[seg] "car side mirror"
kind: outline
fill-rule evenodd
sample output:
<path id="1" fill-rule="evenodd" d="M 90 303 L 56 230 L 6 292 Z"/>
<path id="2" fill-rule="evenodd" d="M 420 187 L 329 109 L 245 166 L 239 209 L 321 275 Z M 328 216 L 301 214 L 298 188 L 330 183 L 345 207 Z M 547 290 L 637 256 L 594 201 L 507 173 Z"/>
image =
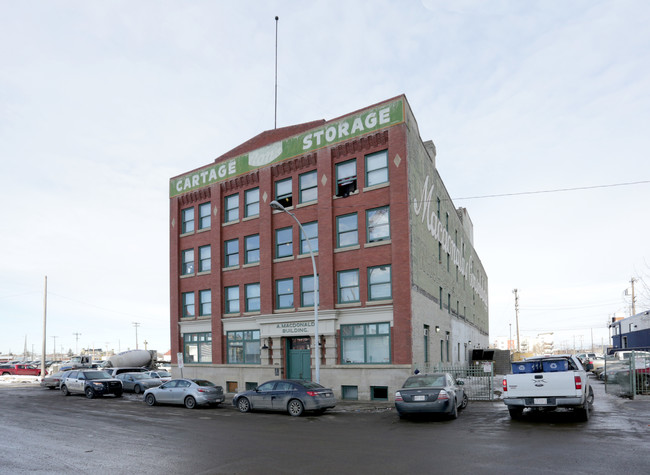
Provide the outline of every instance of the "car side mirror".
<path id="1" fill-rule="evenodd" d="M 459 380 L 455 382 L 457 383 L 456 384 L 460 386 L 464 385 L 464 381 Z"/>

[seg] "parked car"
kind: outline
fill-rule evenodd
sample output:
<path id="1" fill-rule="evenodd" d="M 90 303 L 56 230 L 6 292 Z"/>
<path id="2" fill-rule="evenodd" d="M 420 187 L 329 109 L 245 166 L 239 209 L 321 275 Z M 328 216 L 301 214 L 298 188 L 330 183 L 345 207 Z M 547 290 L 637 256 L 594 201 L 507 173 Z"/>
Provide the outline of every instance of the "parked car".
<path id="1" fill-rule="evenodd" d="M 144 399 L 147 404 L 152 406 L 158 403 L 169 404 L 183 404 L 187 408 L 191 409 L 199 405 L 218 405 L 226 400 L 223 392 L 223 388 L 209 381 L 200 379 L 174 379 L 159 386 L 148 389 L 144 392 Z"/>
<path id="2" fill-rule="evenodd" d="M 292 416 L 300 416 L 306 411 L 314 411 L 318 413 L 323 413 L 329 408 L 335 407 L 336 401 L 332 389 L 326 388 L 316 382 L 297 380 L 272 380 L 264 383 L 253 390 L 249 390 L 237 393 L 233 398 L 233 404 L 243 413 L 253 410 L 269 410 L 287 412 Z"/>
<path id="3" fill-rule="evenodd" d="M 55 389 L 59 389 L 61 381 L 66 374 L 70 371 L 60 371 L 52 374 L 47 375 L 41 380 L 40 385 L 41 387 L 51 389 L 51 390 Z"/>
<path id="4" fill-rule="evenodd" d="M 107 372 L 111 377 L 115 377 L 119 374 L 129 372 L 148 372 L 149 369 L 142 367 L 102 367 L 101 370 Z"/>
<path id="5" fill-rule="evenodd" d="M 87 398 L 91 399 L 97 396 L 102 396 L 106 394 L 112 394 L 116 397 L 121 397 L 123 392 L 122 384 L 120 380 L 113 378 L 106 372 L 99 370 L 92 370 L 71 370 L 62 380 L 60 384 L 60 388 L 63 395 L 67 396 L 73 393 L 80 393 L 85 394 Z"/>
<path id="6" fill-rule="evenodd" d="M 144 374 L 147 374 L 151 376 L 149 377 L 160 379 L 163 383 L 169 381 L 173 378 L 172 377 L 171 373 L 165 370 L 157 370 L 155 371 L 149 371 Z"/>
<path id="7" fill-rule="evenodd" d="M 409 377 L 395 395 L 395 407 L 400 417 L 417 414 L 428 414 L 443 413 L 454 419 L 458 417 L 458 412 L 466 408 L 468 404 L 468 398 L 464 390 L 462 381 L 457 381 L 450 373 L 433 373 L 431 374 L 419 374 Z"/>
<path id="8" fill-rule="evenodd" d="M 118 374 L 115 378 L 121 380 L 124 391 L 131 391 L 136 394 L 140 394 L 150 388 L 160 386 L 164 382 L 159 378 L 154 378 L 147 372 L 126 372 Z"/>

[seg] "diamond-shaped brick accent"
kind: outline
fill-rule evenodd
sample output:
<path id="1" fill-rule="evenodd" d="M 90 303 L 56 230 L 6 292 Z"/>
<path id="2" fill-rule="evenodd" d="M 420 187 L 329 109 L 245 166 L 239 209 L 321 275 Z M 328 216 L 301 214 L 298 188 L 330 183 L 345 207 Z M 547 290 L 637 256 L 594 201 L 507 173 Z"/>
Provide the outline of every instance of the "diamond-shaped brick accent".
<path id="1" fill-rule="evenodd" d="M 173 218 L 171 224 L 172 228 L 176 227 L 175 226 L 175 218 Z"/>
<path id="2" fill-rule="evenodd" d="M 321 179 L 321 183 L 324 185 L 326 185 L 327 181 L 327 178 L 325 174 L 323 174 Z"/>
<path id="3" fill-rule="evenodd" d="M 262 198 L 263 198 L 264 203 L 266 203 L 268 198 L 268 196 L 266 190 L 263 194 Z"/>
<path id="4" fill-rule="evenodd" d="M 397 153 L 396 155 L 393 161 L 394 161 L 395 166 L 398 167 L 402 160 L 400 156 Z"/>
<path id="5" fill-rule="evenodd" d="M 213 209 L 213 215 L 216 216 L 218 212 L 218 209 L 216 205 L 215 205 Z"/>

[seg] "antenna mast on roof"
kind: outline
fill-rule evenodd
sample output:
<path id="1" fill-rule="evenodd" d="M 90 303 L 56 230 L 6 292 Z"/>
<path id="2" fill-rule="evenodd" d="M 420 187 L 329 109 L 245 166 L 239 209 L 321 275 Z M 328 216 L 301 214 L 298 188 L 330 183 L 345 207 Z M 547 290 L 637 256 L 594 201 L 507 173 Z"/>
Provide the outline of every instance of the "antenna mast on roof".
<path id="1" fill-rule="evenodd" d="M 279 17 L 275 15 L 276 27 L 275 50 L 275 112 L 274 125 L 274 129 L 277 129 L 277 55 L 278 33 L 278 25 Z"/>

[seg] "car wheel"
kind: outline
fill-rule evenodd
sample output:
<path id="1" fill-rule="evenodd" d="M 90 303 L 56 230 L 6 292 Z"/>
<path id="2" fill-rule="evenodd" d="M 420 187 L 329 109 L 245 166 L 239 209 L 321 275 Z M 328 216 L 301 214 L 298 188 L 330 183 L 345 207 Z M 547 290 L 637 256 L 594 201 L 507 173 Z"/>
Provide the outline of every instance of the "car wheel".
<path id="1" fill-rule="evenodd" d="M 453 403 L 452 408 L 450 415 L 450 418 L 453 419 L 457 419 L 458 417 L 458 407 L 456 403 L 456 400 L 455 400 L 451 403 Z"/>
<path id="2" fill-rule="evenodd" d="M 241 397 L 237 402 L 237 406 L 240 412 L 245 413 L 250 412 L 251 408 L 249 400 L 245 397 Z"/>
<path id="3" fill-rule="evenodd" d="M 509 407 L 508 410 L 511 417 L 511 419 L 518 419 L 522 416 L 523 412 L 523 408 L 519 407 Z"/>
<path id="4" fill-rule="evenodd" d="M 463 398 L 459 409 L 462 410 L 464 410 L 468 405 L 468 396 L 465 394 L 463 394 Z"/>
<path id="5" fill-rule="evenodd" d="M 64 396 L 69 396 L 70 394 L 68 389 L 67 386 L 63 385 L 61 387 L 61 391 Z"/>
<path id="6" fill-rule="evenodd" d="M 287 408 L 289 414 L 296 417 L 302 415 L 304 411 L 304 406 L 302 402 L 297 399 L 293 399 L 289 401 Z"/>
<path id="7" fill-rule="evenodd" d="M 140 394 L 142 391 L 142 387 L 141 389 L 140 385 L 136 385 L 134 388 L 134 393 L 136 394 Z"/>
<path id="8" fill-rule="evenodd" d="M 85 392 L 86 397 L 89 399 L 91 399 L 95 397 L 95 394 L 93 389 L 89 387 L 87 387 L 84 392 Z"/>
<path id="9" fill-rule="evenodd" d="M 189 396 L 185 399 L 184 403 L 186 408 L 191 409 L 195 408 L 196 406 L 196 401 L 193 396 Z"/>
<path id="10" fill-rule="evenodd" d="M 156 403 L 155 396 L 152 394 L 147 394 L 147 396 L 145 398 L 146 403 L 151 406 L 154 406 Z"/>
<path id="11" fill-rule="evenodd" d="M 116 393 L 114 394 L 116 398 L 118 398 L 122 397 L 123 393 L 123 391 L 116 391 L 118 392 L 114 392 Z"/>

